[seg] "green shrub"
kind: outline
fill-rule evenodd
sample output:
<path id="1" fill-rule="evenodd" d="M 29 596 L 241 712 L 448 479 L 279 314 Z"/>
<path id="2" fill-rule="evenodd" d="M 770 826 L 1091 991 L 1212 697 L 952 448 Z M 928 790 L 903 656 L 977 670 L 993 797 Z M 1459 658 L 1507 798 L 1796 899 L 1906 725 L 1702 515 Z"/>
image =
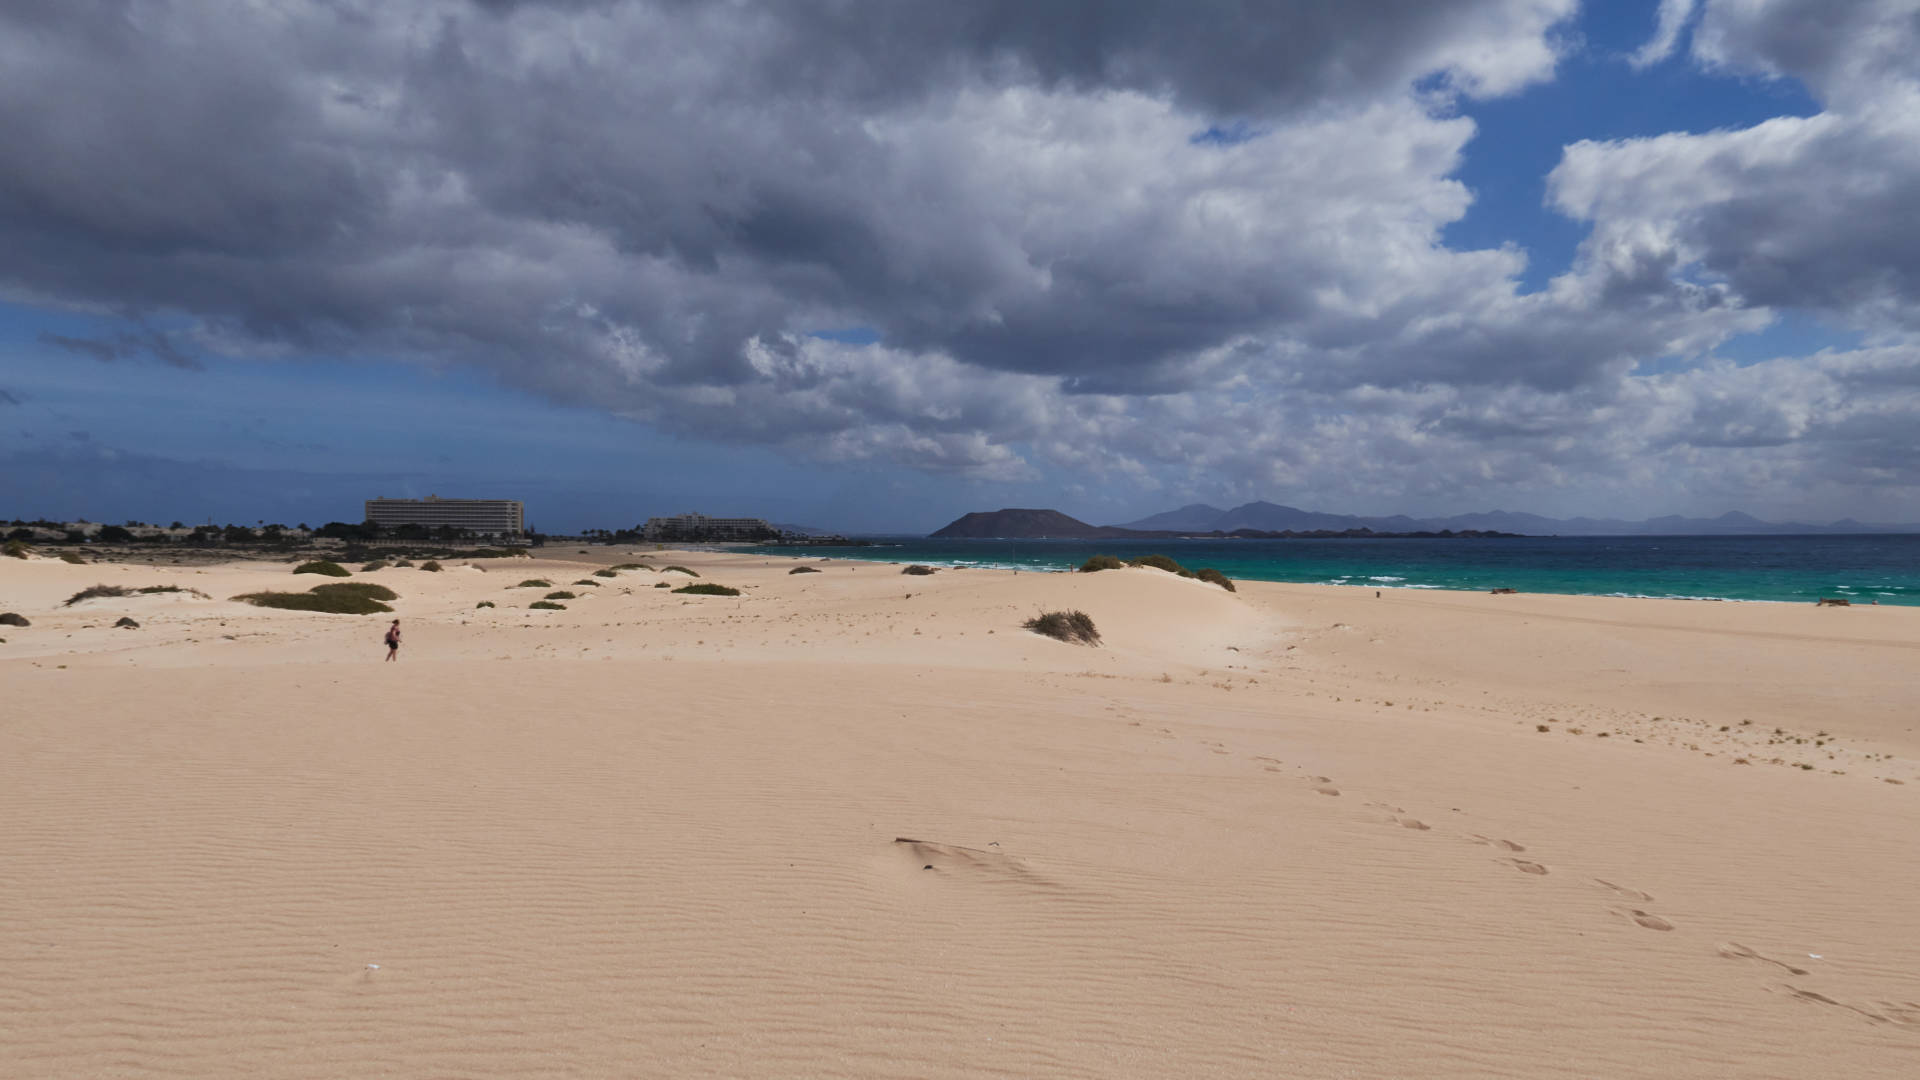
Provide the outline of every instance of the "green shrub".
<path id="1" fill-rule="evenodd" d="M 542 599 L 529 604 L 529 609 L 550 610 L 566 610 L 565 605 Z"/>
<path id="2" fill-rule="evenodd" d="M 353 592 L 322 593 L 311 591 L 305 593 L 263 592 L 239 595 L 231 599 L 262 607 L 301 611 L 359 615 L 390 612 L 391 608 L 368 596 Z"/>
<path id="3" fill-rule="evenodd" d="M 918 564 L 913 564 L 907 566 L 902 569 L 901 573 L 905 575 L 922 576 L 927 576 L 935 574 L 937 572 L 935 568 L 929 566 Z"/>
<path id="4" fill-rule="evenodd" d="M 617 572 L 611 569 L 602 568 L 593 572 L 593 576 L 604 578 L 612 578 L 617 577 Z"/>
<path id="5" fill-rule="evenodd" d="M 570 584 L 581 586 L 601 587 L 602 583 L 589 578 L 575 580 Z"/>
<path id="6" fill-rule="evenodd" d="M 60 553 L 59 558 L 66 563 L 76 565 L 86 565 L 86 560 L 76 552 L 68 551 L 64 551 Z"/>
<path id="7" fill-rule="evenodd" d="M 492 601 L 488 600 L 484 600 L 476 603 L 476 609 L 487 608 L 493 608 L 497 605 Z"/>
<path id="8" fill-rule="evenodd" d="M 568 600 L 577 598 L 577 594 L 569 591 L 559 590 L 547 594 L 543 599 L 552 600 Z"/>
<path id="9" fill-rule="evenodd" d="M 117 597 L 169 593 L 188 593 L 205 599 L 210 597 L 200 590 L 173 585 L 164 585 L 135 588 L 104 584 L 90 587 L 75 594 L 65 601 L 63 606 L 70 606 L 81 601 L 102 597 Z"/>
<path id="10" fill-rule="evenodd" d="M 16 539 L 7 541 L 2 550 L 6 556 L 22 559 L 28 559 L 30 547 L 24 542 Z"/>
<path id="11" fill-rule="evenodd" d="M 789 575 L 809 573 L 820 573 L 821 571 L 817 568 L 803 565 L 795 567 L 789 570 Z"/>
<path id="12" fill-rule="evenodd" d="M 661 589 L 671 588 L 671 584 L 663 581 L 655 583 L 654 588 Z"/>
<path id="13" fill-rule="evenodd" d="M 319 585 L 312 587 L 308 592 L 324 595 L 356 595 L 379 601 L 390 601 L 398 599 L 398 594 L 388 587 L 374 582 L 345 582 Z"/>
<path id="14" fill-rule="evenodd" d="M 1150 567 L 1177 574 L 1187 575 L 1187 571 L 1176 561 L 1164 554 L 1149 554 L 1129 561 L 1128 565 L 1138 567 L 1143 566 Z"/>
<path id="15" fill-rule="evenodd" d="M 419 570 L 426 572 L 441 572 L 443 569 L 442 565 L 437 561 L 430 560 L 420 565 Z"/>
<path id="16" fill-rule="evenodd" d="M 1125 563 L 1117 557 L 1109 555 L 1094 555 L 1088 559 L 1078 568 L 1079 572 L 1088 573 L 1124 568 Z"/>
<path id="17" fill-rule="evenodd" d="M 336 563 L 322 560 L 304 563 L 296 567 L 292 572 L 296 574 L 316 574 L 333 577 L 346 577 L 351 576 L 351 572 Z"/>
<path id="18" fill-rule="evenodd" d="M 401 559 L 394 562 L 393 565 L 396 568 L 411 568 L 415 565 L 411 560 L 405 559 Z"/>
<path id="19" fill-rule="evenodd" d="M 740 595 L 740 590 L 713 583 L 702 582 L 687 585 L 673 590 L 674 593 L 703 595 L 734 596 Z"/>
<path id="20" fill-rule="evenodd" d="M 675 565 L 670 565 L 662 569 L 661 573 L 677 571 L 696 578 L 700 576 L 697 572 L 683 566 Z"/>
<path id="21" fill-rule="evenodd" d="M 381 561 L 374 561 L 363 565 L 360 569 L 361 573 L 372 572 L 387 568 L 388 563 Z"/>
<path id="22" fill-rule="evenodd" d="M 1099 645 L 1100 637 L 1090 617 L 1084 613 L 1076 610 L 1050 612 L 1039 615 L 1023 624 L 1025 628 L 1042 635 L 1072 644 Z"/>
<path id="23" fill-rule="evenodd" d="M 651 566 L 639 563 L 622 563 L 614 566 L 610 569 L 614 571 L 631 570 L 654 570 Z"/>
<path id="24" fill-rule="evenodd" d="M 1200 580 L 1218 585 L 1230 592 L 1238 592 L 1233 583 L 1226 575 L 1214 568 L 1203 568 L 1194 572 L 1193 576 Z"/>
<path id="25" fill-rule="evenodd" d="M 551 588 L 553 584 L 549 581 L 544 579 L 527 579 L 514 586 L 516 588 Z"/>

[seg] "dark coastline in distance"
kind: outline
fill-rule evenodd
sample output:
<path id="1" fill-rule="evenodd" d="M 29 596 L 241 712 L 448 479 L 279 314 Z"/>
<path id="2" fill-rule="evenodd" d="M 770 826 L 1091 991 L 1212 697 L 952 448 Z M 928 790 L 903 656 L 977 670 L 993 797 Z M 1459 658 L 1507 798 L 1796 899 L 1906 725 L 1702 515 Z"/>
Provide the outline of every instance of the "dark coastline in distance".
<path id="1" fill-rule="evenodd" d="M 1582 517 L 1563 519 L 1503 511 L 1463 514 L 1442 518 L 1415 518 L 1404 515 L 1371 517 L 1310 511 L 1264 502 L 1251 502 L 1227 511 L 1199 503 L 1119 525 L 1092 525 L 1051 509 L 1005 509 L 967 514 L 929 535 L 930 539 L 1316 539 L 1395 539 L 1511 538 L 1518 536 L 1828 536 L 1920 534 L 1920 524 L 1876 524 L 1847 519 L 1820 524 L 1802 522 L 1770 523 L 1734 510 L 1713 518 L 1687 518 L 1673 515 L 1636 521 Z"/>
<path id="2" fill-rule="evenodd" d="M 1522 534 L 1483 530 L 1417 530 L 1402 532 L 1381 532 L 1362 526 L 1342 529 L 1270 530 L 1243 528 L 1226 531 L 1145 530 L 1118 526 L 1093 526 L 1054 510 L 1009 508 L 997 511 L 969 513 L 929 535 L 929 539 L 1054 539 L 1077 540 L 1106 539 L 1209 539 L 1213 540 L 1330 539 L 1448 539 L 1517 538 Z"/>

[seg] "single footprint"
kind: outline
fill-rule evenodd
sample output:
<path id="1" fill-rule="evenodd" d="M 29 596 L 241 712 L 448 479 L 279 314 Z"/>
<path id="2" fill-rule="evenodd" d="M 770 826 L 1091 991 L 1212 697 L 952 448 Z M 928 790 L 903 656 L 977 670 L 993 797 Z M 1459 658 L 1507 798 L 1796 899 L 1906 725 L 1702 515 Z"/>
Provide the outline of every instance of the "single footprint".
<path id="1" fill-rule="evenodd" d="M 1674 925 L 1663 918 L 1640 909 L 1616 909 L 1617 913 L 1629 919 L 1638 925 L 1645 928 L 1658 931 L 1670 931 L 1674 929 Z"/>
<path id="2" fill-rule="evenodd" d="M 1508 840 L 1491 838 L 1475 834 L 1471 837 L 1475 843 L 1491 846 L 1514 853 L 1524 852 L 1526 848 L 1522 845 Z"/>
<path id="3" fill-rule="evenodd" d="M 1637 890 L 1618 885 L 1603 879 L 1594 878 L 1594 883 L 1622 898 L 1640 902 L 1649 902 L 1654 899 L 1650 894 Z"/>
<path id="4" fill-rule="evenodd" d="M 1316 792 L 1324 795 L 1333 796 L 1339 796 L 1341 793 L 1339 789 L 1335 787 L 1323 785 L 1315 788 Z"/>
<path id="5" fill-rule="evenodd" d="M 1524 873 L 1543 876 L 1549 873 L 1547 866 L 1527 860 L 1514 858 L 1498 860 L 1504 864 L 1508 865 Z"/>
<path id="6" fill-rule="evenodd" d="M 1423 822 L 1412 818 L 1396 818 L 1397 823 L 1401 825 L 1403 828 L 1420 831 L 1428 831 L 1431 827 Z"/>
<path id="7" fill-rule="evenodd" d="M 1778 966 L 1795 975 L 1808 975 L 1809 971 L 1760 954 L 1751 948 L 1735 942 L 1720 944 L 1717 955 L 1728 958 L 1754 960 Z"/>

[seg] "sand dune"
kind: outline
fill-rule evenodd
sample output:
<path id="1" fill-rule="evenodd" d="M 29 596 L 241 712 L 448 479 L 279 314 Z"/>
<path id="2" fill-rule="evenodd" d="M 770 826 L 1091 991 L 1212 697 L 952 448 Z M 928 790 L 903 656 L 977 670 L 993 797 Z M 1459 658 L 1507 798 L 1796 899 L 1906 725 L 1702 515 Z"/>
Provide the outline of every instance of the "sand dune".
<path id="1" fill-rule="evenodd" d="M 7 703 L 0 724 L 0 1076 L 820 1076 L 1905 1077 L 1920 1057 L 1914 672 L 1920 611 L 1355 590 L 1245 583 L 1237 594 L 1145 569 L 1074 576 L 959 569 L 913 578 L 886 564 L 793 563 L 726 554 L 646 553 L 744 590 L 739 598 L 676 595 L 645 570 L 569 585 L 631 555 L 599 550 L 432 572 L 377 570 L 408 633 L 401 664 L 380 664 L 379 619 L 259 610 L 225 598 L 321 580 L 262 563 L 194 569 L 0 561 L 0 605 L 33 621 L 0 630 Z M 1072 647 L 1021 631 L 1026 616 L 1062 606 L 1092 614 L 1105 646 Z M 211 599 L 169 594 L 59 604 L 94 583 L 193 585 Z M 528 611 L 533 576 L 583 595 L 558 612 Z"/>

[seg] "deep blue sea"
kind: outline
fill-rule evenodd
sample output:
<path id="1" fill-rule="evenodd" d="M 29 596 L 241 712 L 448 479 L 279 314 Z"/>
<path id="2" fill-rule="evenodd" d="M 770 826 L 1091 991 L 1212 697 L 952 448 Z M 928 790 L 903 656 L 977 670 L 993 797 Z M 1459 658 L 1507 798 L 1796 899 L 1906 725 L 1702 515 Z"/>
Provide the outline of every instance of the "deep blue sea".
<path id="1" fill-rule="evenodd" d="M 1920 605 L 1920 535 L 1716 537 L 1532 537 L 1505 539 L 1171 540 L 1136 541 L 932 540 L 921 537 L 873 537 L 873 547 L 768 546 L 751 549 L 771 554 L 1067 571 L 1097 552 L 1127 558 L 1161 551 L 1190 568 L 1215 567 L 1233 578 L 1378 587 L 1473 590 L 1509 587 L 1525 592 L 1798 602 L 1810 602 L 1822 596 L 1845 597 L 1857 603 Z"/>

